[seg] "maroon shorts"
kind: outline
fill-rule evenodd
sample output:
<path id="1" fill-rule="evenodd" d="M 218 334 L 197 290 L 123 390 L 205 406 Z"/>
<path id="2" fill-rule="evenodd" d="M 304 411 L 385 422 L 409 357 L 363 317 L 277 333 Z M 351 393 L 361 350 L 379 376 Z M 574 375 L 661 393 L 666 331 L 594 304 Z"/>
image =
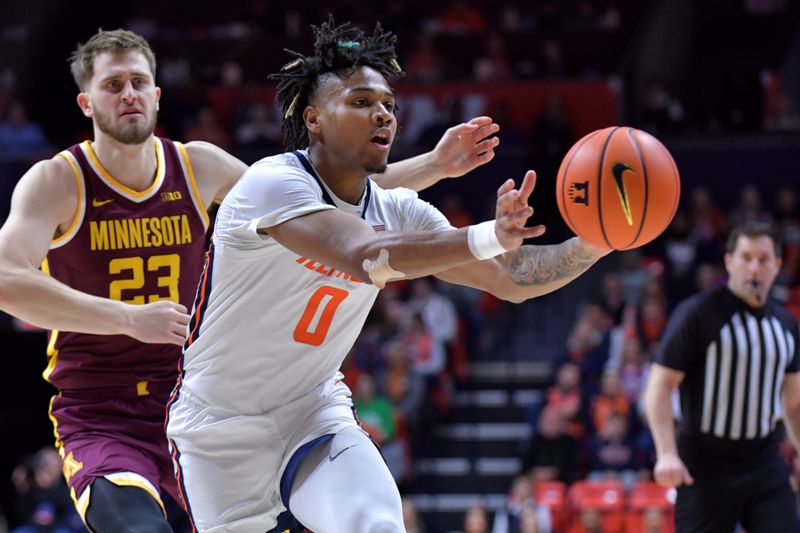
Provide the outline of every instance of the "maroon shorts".
<path id="1" fill-rule="evenodd" d="M 121 472 L 133 472 L 147 479 L 156 489 L 165 490 L 174 497 L 179 497 L 164 429 L 166 406 L 169 394 L 166 390 L 146 396 L 133 396 L 114 390 L 85 392 L 66 391 L 53 399 L 51 412 L 57 436 L 63 445 L 65 478 L 77 497 L 98 477 Z"/>

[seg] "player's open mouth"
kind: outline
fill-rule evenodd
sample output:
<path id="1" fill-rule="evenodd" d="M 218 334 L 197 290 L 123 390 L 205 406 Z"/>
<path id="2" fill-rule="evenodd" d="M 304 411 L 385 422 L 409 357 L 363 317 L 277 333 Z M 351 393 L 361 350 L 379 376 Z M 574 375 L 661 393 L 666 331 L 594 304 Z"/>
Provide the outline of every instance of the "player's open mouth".
<path id="1" fill-rule="evenodd" d="M 390 137 L 390 132 L 387 130 L 383 131 L 379 131 L 376 135 L 372 137 L 371 142 L 375 145 L 382 150 L 388 150 L 390 146 L 391 142 Z"/>

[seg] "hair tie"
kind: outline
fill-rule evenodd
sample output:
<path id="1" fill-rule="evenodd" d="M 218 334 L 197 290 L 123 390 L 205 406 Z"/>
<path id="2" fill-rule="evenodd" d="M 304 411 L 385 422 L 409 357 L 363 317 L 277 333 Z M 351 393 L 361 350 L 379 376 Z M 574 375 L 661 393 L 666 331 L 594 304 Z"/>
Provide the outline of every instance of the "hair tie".
<path id="1" fill-rule="evenodd" d="M 298 92 L 294 97 L 291 102 L 284 115 L 284 119 L 286 119 L 293 115 L 294 112 L 296 108 L 296 106 L 300 96 L 300 92 L 298 90 Z"/>
<path id="2" fill-rule="evenodd" d="M 293 69 L 298 66 L 303 64 L 304 60 L 302 58 L 298 58 L 284 65 L 281 69 L 282 73 L 283 72 Z"/>

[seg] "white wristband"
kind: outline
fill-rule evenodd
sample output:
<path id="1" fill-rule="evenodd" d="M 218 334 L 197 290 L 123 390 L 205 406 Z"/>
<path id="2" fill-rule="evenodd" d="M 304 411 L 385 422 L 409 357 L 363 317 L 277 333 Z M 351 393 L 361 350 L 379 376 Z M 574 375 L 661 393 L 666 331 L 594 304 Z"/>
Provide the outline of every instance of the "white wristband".
<path id="1" fill-rule="evenodd" d="M 468 226 L 468 245 L 473 256 L 479 260 L 483 260 L 491 258 L 507 252 L 500 243 L 495 231 L 495 220 L 491 220 L 475 225 Z"/>

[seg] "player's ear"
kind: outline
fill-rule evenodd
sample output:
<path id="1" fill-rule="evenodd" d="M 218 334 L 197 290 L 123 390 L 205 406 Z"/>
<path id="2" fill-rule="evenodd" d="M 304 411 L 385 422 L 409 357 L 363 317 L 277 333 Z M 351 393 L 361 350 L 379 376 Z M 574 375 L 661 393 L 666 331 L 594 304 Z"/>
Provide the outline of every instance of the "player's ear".
<path id="1" fill-rule="evenodd" d="M 93 116 L 93 112 L 91 104 L 88 93 L 84 92 L 80 92 L 77 96 L 76 100 L 78 105 L 85 116 L 90 118 Z"/>
<path id="2" fill-rule="evenodd" d="M 313 106 L 309 105 L 304 109 L 303 113 L 303 117 L 305 124 L 307 128 L 310 133 L 319 134 L 321 126 L 320 121 L 320 114 L 317 109 Z"/>
<path id="3" fill-rule="evenodd" d="M 155 88 L 156 105 L 155 107 L 157 112 L 160 108 L 159 104 L 161 95 L 161 88 L 157 86 Z"/>

